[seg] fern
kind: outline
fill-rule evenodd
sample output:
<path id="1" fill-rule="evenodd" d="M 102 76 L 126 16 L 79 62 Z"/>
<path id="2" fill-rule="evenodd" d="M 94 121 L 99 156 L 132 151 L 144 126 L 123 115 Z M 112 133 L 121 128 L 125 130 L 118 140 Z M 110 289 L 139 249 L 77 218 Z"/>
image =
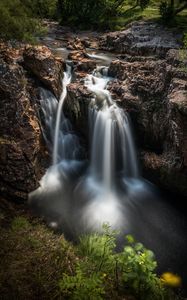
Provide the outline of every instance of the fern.
<path id="1" fill-rule="evenodd" d="M 84 236 L 80 238 L 80 243 L 78 247 L 78 254 L 80 258 L 78 259 L 75 267 L 75 271 L 73 275 L 64 274 L 62 279 L 60 282 L 60 288 L 63 295 L 69 299 L 82 300 L 97 300 L 109 298 L 111 299 L 115 299 L 122 295 L 130 294 L 141 300 L 167 300 L 176 299 L 175 296 L 166 290 L 159 277 L 156 275 L 155 270 L 157 266 L 153 252 L 145 248 L 142 243 L 137 243 L 132 236 L 128 235 L 126 238 L 126 245 L 121 253 L 115 253 L 116 243 L 116 236 L 117 232 L 111 230 L 109 226 L 105 224 L 104 227 L 104 231 L 102 234 L 96 233 Z"/>

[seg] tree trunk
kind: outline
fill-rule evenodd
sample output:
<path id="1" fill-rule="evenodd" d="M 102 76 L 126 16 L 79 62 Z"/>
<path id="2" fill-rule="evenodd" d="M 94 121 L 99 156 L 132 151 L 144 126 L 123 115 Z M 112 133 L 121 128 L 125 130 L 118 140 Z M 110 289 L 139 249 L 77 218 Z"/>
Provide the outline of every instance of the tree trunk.
<path id="1" fill-rule="evenodd" d="M 185 3 L 183 4 L 185 5 L 183 5 L 174 11 L 174 15 L 176 15 L 182 11 L 186 8 L 187 8 L 187 2 Z"/>

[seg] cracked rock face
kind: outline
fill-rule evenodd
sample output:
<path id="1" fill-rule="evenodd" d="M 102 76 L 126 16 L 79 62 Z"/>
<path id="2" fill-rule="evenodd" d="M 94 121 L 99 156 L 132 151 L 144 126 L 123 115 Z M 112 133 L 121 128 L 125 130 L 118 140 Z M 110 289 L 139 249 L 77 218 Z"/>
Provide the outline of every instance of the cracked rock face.
<path id="1" fill-rule="evenodd" d="M 47 47 L 43 46 L 39 46 L 35 47 L 27 47 L 23 53 L 24 63 L 24 67 L 27 68 L 29 72 L 35 76 L 58 98 L 59 98 L 60 95 L 62 90 L 62 77 L 63 63 L 60 59 L 54 58 L 54 57 L 51 52 Z"/>
<path id="2" fill-rule="evenodd" d="M 39 100 L 39 86 L 43 83 L 56 94 L 60 94 L 61 90 L 61 86 L 59 80 L 62 69 L 62 62 L 56 61 L 49 51 L 45 47 L 39 48 L 35 47 L 17 50 L 1 44 L 0 51 L 0 113 L 1 117 L 0 128 L 0 192 L 5 198 L 9 198 L 13 200 L 20 200 L 27 199 L 28 193 L 37 187 L 40 179 L 43 174 L 48 156 L 43 140 L 38 118 Z M 28 67 L 25 69 L 25 64 Z"/>
<path id="3" fill-rule="evenodd" d="M 132 62 L 122 62 L 118 60 L 111 63 L 109 70 L 110 74 L 118 78 L 110 84 L 109 88 L 114 97 L 122 107 L 128 111 L 131 116 L 137 138 L 137 144 L 140 150 L 140 156 L 145 176 L 162 187 L 175 192 L 180 193 L 185 196 L 187 195 L 187 100 L 187 73 L 181 72 L 180 68 L 175 68 L 176 60 L 173 65 L 168 63 L 165 59 L 161 60 L 151 60 L 147 61 L 144 57 L 144 61 Z"/>

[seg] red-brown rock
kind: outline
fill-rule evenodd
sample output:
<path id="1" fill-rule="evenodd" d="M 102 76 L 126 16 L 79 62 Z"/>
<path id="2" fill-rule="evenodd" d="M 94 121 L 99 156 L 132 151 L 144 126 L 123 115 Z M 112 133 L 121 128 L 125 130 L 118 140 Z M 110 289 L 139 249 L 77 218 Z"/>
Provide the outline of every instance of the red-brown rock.
<path id="1" fill-rule="evenodd" d="M 31 72 L 50 90 L 52 91 L 57 98 L 59 97 L 62 91 L 62 78 L 64 63 L 63 61 L 54 56 L 48 48 L 44 46 L 39 46 L 33 47 L 28 46 L 30 47 L 26 47 L 25 51 L 23 52 L 24 64 L 27 69 Z"/>

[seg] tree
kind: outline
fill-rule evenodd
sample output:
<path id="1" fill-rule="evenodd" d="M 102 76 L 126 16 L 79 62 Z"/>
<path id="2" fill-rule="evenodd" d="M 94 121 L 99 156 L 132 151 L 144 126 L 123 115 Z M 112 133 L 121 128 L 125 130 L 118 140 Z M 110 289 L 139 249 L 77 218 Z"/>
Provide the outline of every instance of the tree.
<path id="1" fill-rule="evenodd" d="M 136 2 L 136 6 L 140 6 L 142 10 L 146 8 L 149 4 L 150 0 L 137 0 Z"/>
<path id="2" fill-rule="evenodd" d="M 182 0 L 178 1 L 174 0 L 169 0 L 171 1 L 165 1 L 161 3 L 160 8 L 160 12 L 163 19 L 166 22 L 173 20 L 177 14 L 184 10 L 186 7 L 187 9 L 187 0 Z"/>
<path id="3" fill-rule="evenodd" d="M 7 39 L 15 39 L 25 41 L 33 41 L 36 34 L 41 34 L 41 27 L 39 19 L 44 18 L 54 18 L 56 11 L 56 6 L 57 0 L 0 0 L 0 38 Z"/>
<path id="4" fill-rule="evenodd" d="M 78 0 L 58 0 L 58 13 L 61 17 L 61 23 L 67 23 L 71 25 L 87 27 L 100 27 L 107 24 L 111 16 L 117 15 L 120 7 L 124 4 L 124 0 L 82 0 L 76 1 Z"/>
<path id="5" fill-rule="evenodd" d="M 24 6 L 20 0 L 1 0 L 0 5 L 0 38 L 7 39 L 29 40 L 32 40 L 33 35 L 36 33 L 39 27 L 39 23 L 35 20 L 31 18 L 27 11 L 26 7 Z"/>
<path id="6" fill-rule="evenodd" d="M 55 16 L 57 4 L 57 0 L 21 0 L 21 2 L 23 5 L 23 6 L 27 8 L 27 12 L 30 13 L 31 13 L 32 16 L 42 18 L 52 18 Z"/>
<path id="7" fill-rule="evenodd" d="M 183 10 L 187 8 L 187 0 L 181 0 L 180 3 L 180 4 L 174 11 L 174 13 L 175 15 L 179 13 Z M 174 0 L 173 1 L 174 3 Z"/>

